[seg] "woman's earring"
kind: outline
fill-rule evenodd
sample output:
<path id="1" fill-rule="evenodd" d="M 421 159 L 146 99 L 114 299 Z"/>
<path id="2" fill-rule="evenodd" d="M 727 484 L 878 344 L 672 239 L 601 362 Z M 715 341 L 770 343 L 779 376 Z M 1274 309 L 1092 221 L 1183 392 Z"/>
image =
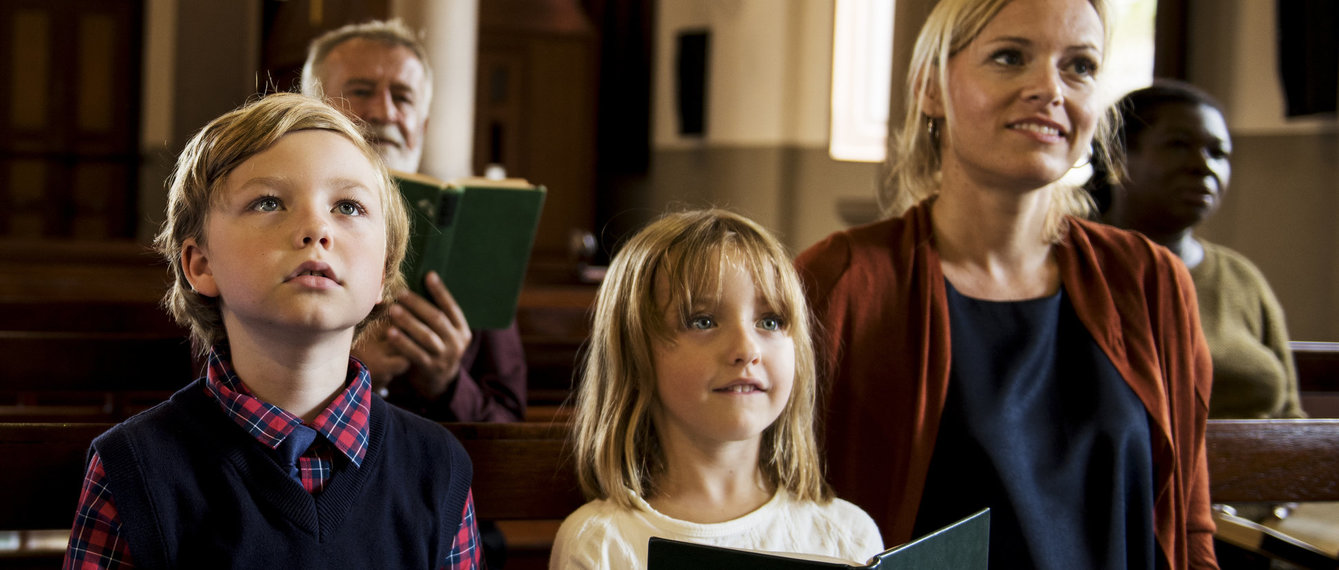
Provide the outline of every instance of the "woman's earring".
<path id="1" fill-rule="evenodd" d="M 927 135 L 931 142 L 937 146 L 939 143 L 939 137 L 938 128 L 935 119 L 932 117 L 926 116 L 926 129 Z"/>
<path id="2" fill-rule="evenodd" d="M 1075 164 L 1072 168 L 1079 169 L 1092 164 L 1094 157 L 1098 150 L 1098 146 L 1094 142 L 1089 148 L 1082 162 Z"/>

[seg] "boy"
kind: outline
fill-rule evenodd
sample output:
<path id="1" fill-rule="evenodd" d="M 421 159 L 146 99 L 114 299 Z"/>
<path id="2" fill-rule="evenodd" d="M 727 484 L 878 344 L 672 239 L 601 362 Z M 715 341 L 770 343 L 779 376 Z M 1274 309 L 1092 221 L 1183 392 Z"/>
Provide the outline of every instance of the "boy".
<path id="1" fill-rule="evenodd" d="M 390 406 L 371 393 L 367 369 L 348 354 L 357 334 L 380 315 L 404 285 L 398 269 L 406 248 L 408 221 L 404 206 L 380 159 L 353 123 L 324 103 L 297 94 L 275 94 L 218 118 L 199 132 L 184 149 L 171 181 L 167 218 L 154 244 L 170 263 L 175 280 L 164 302 L 177 321 L 190 327 L 197 349 L 208 353 L 207 374 L 159 405 L 111 429 L 94 441 L 65 564 L 65 568 L 142 567 L 477 567 L 479 560 L 470 491 L 471 465 L 461 445 L 439 425 Z"/>

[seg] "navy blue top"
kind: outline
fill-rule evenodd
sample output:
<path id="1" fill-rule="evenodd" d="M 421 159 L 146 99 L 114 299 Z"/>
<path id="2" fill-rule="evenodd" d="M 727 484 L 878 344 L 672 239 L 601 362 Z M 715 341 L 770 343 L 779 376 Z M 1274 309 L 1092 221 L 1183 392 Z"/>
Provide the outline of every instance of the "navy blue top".
<path id="1" fill-rule="evenodd" d="M 1153 477 L 1149 419 L 1143 405 L 1081 323 L 1063 291 L 1040 299 L 1005 302 L 984 301 L 964 296 L 948 284 L 952 354 L 948 392 L 915 530 L 918 537 L 988 506 L 992 509 L 990 566 L 996 568 L 1154 568 Z"/>

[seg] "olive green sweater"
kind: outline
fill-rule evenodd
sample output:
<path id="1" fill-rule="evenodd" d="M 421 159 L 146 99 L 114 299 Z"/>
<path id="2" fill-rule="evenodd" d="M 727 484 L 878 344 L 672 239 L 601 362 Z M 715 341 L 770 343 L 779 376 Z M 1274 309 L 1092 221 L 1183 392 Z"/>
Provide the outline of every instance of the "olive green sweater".
<path id="1" fill-rule="evenodd" d="M 1282 308 L 1260 271 L 1242 255 L 1230 249 L 1201 240 L 1205 254 L 1203 260 L 1190 270 L 1199 302 L 1200 319 L 1210 350 L 1213 366 L 1213 385 L 1210 407 L 1210 418 L 1284 418 L 1304 416 L 1299 400 L 1297 380 Z"/>

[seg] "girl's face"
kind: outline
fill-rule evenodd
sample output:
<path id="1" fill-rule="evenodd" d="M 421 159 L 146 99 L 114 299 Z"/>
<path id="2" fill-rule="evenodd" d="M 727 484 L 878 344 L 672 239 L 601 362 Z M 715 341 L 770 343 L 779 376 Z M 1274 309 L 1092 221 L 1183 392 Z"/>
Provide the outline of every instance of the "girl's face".
<path id="1" fill-rule="evenodd" d="M 760 442 L 762 432 L 778 418 L 790 398 L 795 372 L 795 346 L 785 318 L 763 298 L 746 267 L 723 257 L 719 299 L 707 294 L 699 295 L 685 321 L 672 307 L 662 282 L 657 285 L 657 301 L 674 336 L 671 342 L 653 341 L 652 354 L 658 400 L 653 416 L 659 435 L 667 447 L 677 441 L 701 447 L 730 442 Z"/>
<path id="2" fill-rule="evenodd" d="M 961 176 L 978 184 L 995 187 L 1038 188 L 1059 179 L 1087 152 L 1101 111 L 1095 94 L 1097 66 L 1102 59 L 1105 32 L 1097 13 L 1088 0 L 1014 0 L 1005 5 L 974 40 L 948 61 L 947 105 L 936 87 L 924 100 L 927 115 L 946 118 L 942 145 L 944 177 Z"/>

